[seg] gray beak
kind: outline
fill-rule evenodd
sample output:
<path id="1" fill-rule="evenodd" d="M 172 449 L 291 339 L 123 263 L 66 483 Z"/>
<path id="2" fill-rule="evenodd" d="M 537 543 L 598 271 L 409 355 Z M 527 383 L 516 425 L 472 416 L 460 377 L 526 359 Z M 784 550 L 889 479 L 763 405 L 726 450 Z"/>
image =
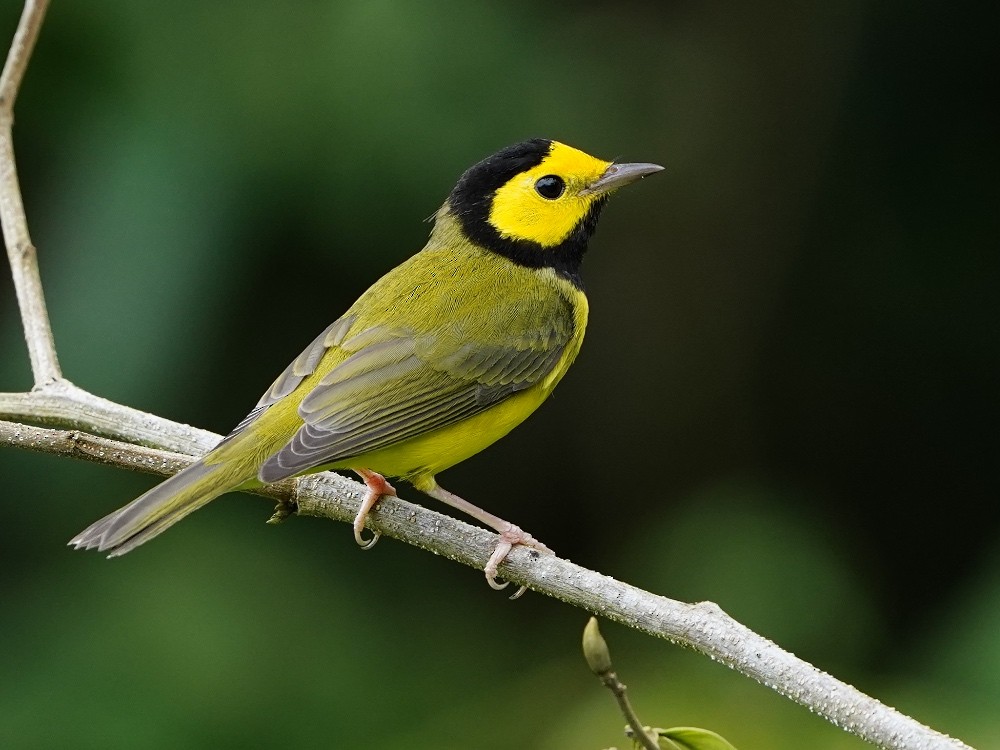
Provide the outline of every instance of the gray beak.
<path id="1" fill-rule="evenodd" d="M 580 196 L 604 194 L 638 180 L 647 175 L 663 170 L 662 166 L 649 163 L 625 163 L 623 164 L 613 164 L 593 183 L 579 191 Z"/>

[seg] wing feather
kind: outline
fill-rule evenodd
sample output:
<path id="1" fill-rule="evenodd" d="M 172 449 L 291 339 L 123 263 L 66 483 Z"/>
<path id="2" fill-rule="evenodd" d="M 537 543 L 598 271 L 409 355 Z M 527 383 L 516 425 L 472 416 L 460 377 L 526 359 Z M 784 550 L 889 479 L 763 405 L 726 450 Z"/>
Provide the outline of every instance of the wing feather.
<path id="1" fill-rule="evenodd" d="M 317 386 L 304 397 L 298 411 L 305 423 L 285 446 L 267 460 L 259 471 L 259 479 L 268 483 L 322 465 L 378 450 L 473 416 L 517 392 L 540 382 L 555 367 L 572 335 L 572 322 L 561 318 L 550 328 L 532 335 L 509 334 L 504 340 L 483 344 L 453 336 L 416 335 L 406 330 L 369 329 L 343 342 L 342 348 L 356 351 L 329 372 Z"/>

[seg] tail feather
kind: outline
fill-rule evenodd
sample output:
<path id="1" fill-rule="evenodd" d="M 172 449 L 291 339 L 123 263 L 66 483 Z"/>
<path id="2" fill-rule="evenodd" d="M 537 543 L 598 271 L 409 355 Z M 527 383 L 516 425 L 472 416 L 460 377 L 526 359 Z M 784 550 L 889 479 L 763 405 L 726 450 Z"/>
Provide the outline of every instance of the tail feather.
<path id="1" fill-rule="evenodd" d="M 161 483 L 130 503 L 99 520 L 74 537 L 68 544 L 78 549 L 96 549 L 110 552 L 109 557 L 120 556 L 149 540 L 220 495 L 239 485 L 240 479 L 234 479 L 226 464 L 206 465 L 202 460 Z"/>

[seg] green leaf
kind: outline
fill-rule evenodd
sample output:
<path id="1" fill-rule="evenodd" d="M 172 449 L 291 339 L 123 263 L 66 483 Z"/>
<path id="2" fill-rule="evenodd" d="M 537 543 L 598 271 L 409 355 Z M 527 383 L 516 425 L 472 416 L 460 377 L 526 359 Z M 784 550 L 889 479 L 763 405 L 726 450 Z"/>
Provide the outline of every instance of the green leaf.
<path id="1" fill-rule="evenodd" d="M 716 733 L 708 730 L 694 727 L 676 727 L 664 730 L 657 728 L 653 730 L 657 733 L 660 746 L 663 750 L 737 750 L 729 742 Z"/>
<path id="2" fill-rule="evenodd" d="M 705 729 L 694 727 L 677 727 L 668 729 L 645 727 L 647 731 L 656 734 L 661 750 L 737 750 L 728 741 L 716 733 Z M 635 750 L 642 750 L 642 743 L 636 739 L 631 727 L 626 727 L 625 732 L 626 736 L 631 739 Z"/>

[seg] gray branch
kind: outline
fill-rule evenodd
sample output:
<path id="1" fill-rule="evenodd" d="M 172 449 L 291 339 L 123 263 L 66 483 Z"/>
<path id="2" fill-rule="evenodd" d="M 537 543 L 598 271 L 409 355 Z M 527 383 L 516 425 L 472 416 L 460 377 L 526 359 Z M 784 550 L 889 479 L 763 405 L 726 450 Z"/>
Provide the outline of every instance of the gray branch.
<path id="1" fill-rule="evenodd" d="M 50 426 L 77 429 L 139 445 L 144 445 L 190 455 L 202 455 L 217 444 L 221 437 L 212 432 L 188 426 L 100 398 L 76 386 L 64 378 L 36 388 L 30 393 L 0 393 L 0 418 Z"/>
<path id="2" fill-rule="evenodd" d="M 500 569 L 505 579 L 605 618 L 698 651 L 801 704 L 840 727 L 880 747 L 902 750 L 970 750 L 968 745 L 933 730 L 866 695 L 786 651 L 732 619 L 712 602 L 689 604 L 659 596 L 559 558 L 515 547 Z M 0 419 L 32 420 L 34 403 L 42 404 L 46 423 L 73 426 L 76 430 L 56 430 L 0 420 L 0 445 L 77 457 L 119 467 L 166 475 L 182 469 L 194 459 L 185 453 L 201 453 L 220 436 L 107 402 L 59 382 L 27 394 L 0 394 Z M 386 497 L 369 516 L 368 528 L 482 571 L 495 545 L 495 534 L 401 499 Z M 258 493 L 297 507 L 297 515 L 322 517 L 351 524 L 366 490 L 363 485 L 329 472 L 261 489 Z M 95 412 L 105 418 L 114 413 L 114 429 L 105 421 L 100 430 L 121 439 L 115 440 L 78 431 Z"/>
<path id="3" fill-rule="evenodd" d="M 13 107 L 41 26 L 47 6 L 47 0 L 27 0 L 0 79 L 0 220 L 12 272 L 35 384 L 42 385 L 58 379 L 61 375 L 41 284 L 35 248 L 31 241 L 19 186 L 13 147 Z"/>
<path id="4" fill-rule="evenodd" d="M 0 213 L 35 382 L 31 393 L 0 393 L 0 428 L 0 444 L 45 453 L 73 456 L 118 467 L 170 476 L 217 443 L 220 436 L 99 398 L 62 379 L 42 291 L 35 248 L 31 243 L 17 177 L 12 140 L 13 106 L 48 4 L 43 0 L 28 0 L 0 80 Z M 598 615 L 695 650 L 750 677 L 877 746 L 902 750 L 971 750 L 968 746 L 933 730 L 828 675 L 739 624 L 713 603 L 686 604 L 650 593 L 559 558 L 516 546 L 500 568 L 505 579 Z M 403 500 L 386 497 L 369 516 L 367 525 L 379 533 L 482 570 L 495 546 L 495 534 Z M 293 507 L 299 515 L 321 517 L 351 523 L 365 493 L 364 486 L 329 472 L 265 487 L 258 491 L 285 506 L 273 518 L 279 520 Z"/>

